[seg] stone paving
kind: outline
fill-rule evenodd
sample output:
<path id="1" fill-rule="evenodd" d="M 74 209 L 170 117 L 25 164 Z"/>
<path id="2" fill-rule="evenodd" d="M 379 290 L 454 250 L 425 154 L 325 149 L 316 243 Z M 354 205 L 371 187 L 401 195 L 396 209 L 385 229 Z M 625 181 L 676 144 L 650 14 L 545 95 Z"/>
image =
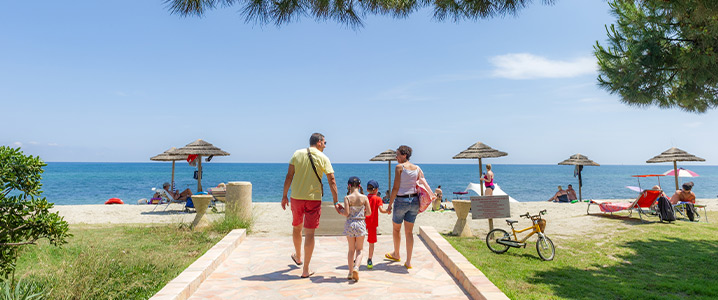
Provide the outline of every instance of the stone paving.
<path id="1" fill-rule="evenodd" d="M 406 269 L 403 265 L 403 259 L 406 254 L 402 238 L 402 262 L 392 262 L 384 259 L 384 253 L 390 252 L 393 247 L 391 236 L 379 236 L 373 259 L 375 267 L 371 270 L 366 269 L 366 260 L 368 253 L 368 243 L 365 242 L 364 257 L 360 270 L 360 280 L 356 282 L 347 279 L 347 242 L 344 236 L 327 236 L 317 237 L 314 254 L 310 266 L 315 273 L 312 277 L 306 279 L 300 278 L 301 268 L 295 265 L 289 256 L 293 250 L 291 237 L 247 237 L 206 279 L 188 299 L 285 299 L 289 298 L 336 299 L 423 299 L 431 298 L 452 299 L 466 299 L 471 297 L 432 253 L 427 245 L 419 236 L 415 236 L 412 269 Z"/>

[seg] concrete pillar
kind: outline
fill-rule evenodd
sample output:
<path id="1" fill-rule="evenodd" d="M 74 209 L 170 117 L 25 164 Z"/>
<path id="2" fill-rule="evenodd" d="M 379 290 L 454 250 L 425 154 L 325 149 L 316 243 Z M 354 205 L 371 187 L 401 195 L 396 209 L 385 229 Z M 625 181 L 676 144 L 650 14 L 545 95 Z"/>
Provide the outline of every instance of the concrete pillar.
<path id="1" fill-rule="evenodd" d="M 208 206 L 212 199 L 212 195 L 192 195 L 191 198 L 196 211 L 196 215 L 190 227 L 193 229 L 198 228 L 205 227 L 209 225 L 209 224 L 205 216 Z"/>
<path id="2" fill-rule="evenodd" d="M 471 201 L 467 200 L 453 200 L 452 203 L 455 211 L 457 215 L 457 221 L 453 230 L 451 234 L 463 237 L 469 237 L 474 236 L 469 226 L 467 219 L 468 214 L 471 208 Z"/>
<path id="3" fill-rule="evenodd" d="M 240 182 L 228 182 L 226 186 L 226 203 L 225 216 L 235 216 L 245 220 L 248 220 L 252 218 L 252 186 L 251 182 L 242 181 Z"/>

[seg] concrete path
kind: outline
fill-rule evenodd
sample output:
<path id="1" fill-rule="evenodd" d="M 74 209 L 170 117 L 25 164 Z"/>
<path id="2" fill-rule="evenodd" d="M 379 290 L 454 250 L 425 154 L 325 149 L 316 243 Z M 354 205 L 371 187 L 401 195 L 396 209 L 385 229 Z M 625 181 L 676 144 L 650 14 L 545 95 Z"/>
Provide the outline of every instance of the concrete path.
<path id="1" fill-rule="evenodd" d="M 366 260 L 368 253 L 368 243 L 365 242 L 364 257 L 360 270 L 360 280 L 356 282 L 347 279 L 347 242 L 344 236 L 317 236 L 315 250 L 309 269 L 316 271 L 312 277 L 305 279 L 300 278 L 301 268 L 295 265 L 289 256 L 293 251 L 291 237 L 274 238 L 249 236 L 205 279 L 189 299 L 285 299 L 290 298 L 337 299 L 468 299 L 469 295 L 454 278 L 419 236 L 415 236 L 413 269 L 406 269 L 402 264 L 407 251 L 402 240 L 402 262 L 391 262 L 384 259 L 384 254 L 393 248 L 391 236 L 379 236 L 373 259 L 375 268 L 369 271 L 366 267 Z"/>

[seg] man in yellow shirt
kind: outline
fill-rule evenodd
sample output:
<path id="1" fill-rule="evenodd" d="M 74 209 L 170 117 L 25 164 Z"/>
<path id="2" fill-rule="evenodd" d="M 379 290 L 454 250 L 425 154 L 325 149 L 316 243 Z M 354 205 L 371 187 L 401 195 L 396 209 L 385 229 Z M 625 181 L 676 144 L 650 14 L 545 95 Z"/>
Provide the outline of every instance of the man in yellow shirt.
<path id="1" fill-rule="evenodd" d="M 310 147 L 297 150 L 291 158 L 285 180 L 281 205 L 284 210 L 289 202 L 288 193 L 291 186 L 291 207 L 293 218 L 293 240 L 295 252 L 291 257 L 298 266 L 304 264 L 301 277 L 306 278 L 314 274 L 308 270 L 315 243 L 314 238 L 314 231 L 318 226 L 321 213 L 321 202 L 323 194 L 323 185 L 321 181 L 322 176 L 326 173 L 332 196 L 335 209 L 338 212 L 344 208 L 338 202 L 338 196 L 336 182 L 333 169 L 329 159 L 323 152 L 326 147 L 325 137 L 319 133 L 313 133 L 309 141 Z M 305 234 L 304 249 L 305 255 L 303 263 L 301 259 L 302 226 Z"/>

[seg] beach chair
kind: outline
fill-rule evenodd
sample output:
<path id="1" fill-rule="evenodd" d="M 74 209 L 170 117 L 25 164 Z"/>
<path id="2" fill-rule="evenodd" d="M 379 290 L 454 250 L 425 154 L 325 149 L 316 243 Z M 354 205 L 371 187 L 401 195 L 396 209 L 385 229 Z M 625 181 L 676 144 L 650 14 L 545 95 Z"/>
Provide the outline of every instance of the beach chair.
<path id="1" fill-rule="evenodd" d="M 590 205 L 597 205 L 603 213 L 610 213 L 628 210 L 629 212 L 629 217 L 631 216 L 633 211 L 637 211 L 641 220 L 643 220 L 642 215 L 648 215 L 652 212 L 651 207 L 657 201 L 658 197 L 662 195 L 662 190 L 644 190 L 637 199 L 632 202 L 597 202 L 593 200 L 588 201 L 587 214 L 589 214 Z"/>
<path id="2" fill-rule="evenodd" d="M 167 193 L 167 191 L 162 188 L 153 188 L 154 191 L 159 194 L 162 199 L 163 200 L 159 203 L 165 204 L 166 202 L 166 204 L 163 211 L 166 211 L 170 204 L 175 203 L 186 203 L 186 200 L 176 200 Z M 158 203 L 152 211 L 154 211 L 159 205 Z M 188 209 L 184 207 L 184 211 L 188 211 Z"/>
<path id="3" fill-rule="evenodd" d="M 684 219 L 688 219 L 688 216 L 687 211 L 688 207 L 686 204 L 691 202 L 679 202 L 673 206 L 675 211 L 677 215 L 679 215 Z M 693 205 L 694 209 L 693 211 L 694 215 L 694 220 L 699 222 L 700 221 L 702 216 L 699 213 L 699 209 L 702 208 L 704 212 L 703 217 L 704 218 L 706 223 L 708 223 L 707 215 L 706 206 L 705 204 L 695 204 Z"/>
<path id="4" fill-rule="evenodd" d="M 215 210 L 217 209 L 216 202 L 219 202 L 226 203 L 226 186 L 224 183 L 220 183 L 217 187 L 211 188 L 208 189 L 208 194 L 212 196 L 213 198 L 211 205 L 212 209 Z"/>

